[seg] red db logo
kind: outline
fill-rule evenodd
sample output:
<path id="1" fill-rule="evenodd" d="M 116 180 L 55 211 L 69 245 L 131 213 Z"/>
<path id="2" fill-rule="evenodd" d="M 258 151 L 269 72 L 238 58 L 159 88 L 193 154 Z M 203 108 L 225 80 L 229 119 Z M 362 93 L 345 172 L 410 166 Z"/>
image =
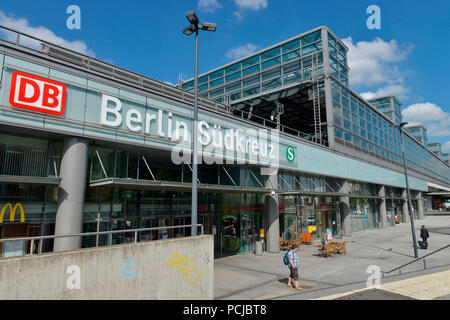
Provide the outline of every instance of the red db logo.
<path id="1" fill-rule="evenodd" d="M 63 115 L 65 110 L 66 86 L 62 83 L 51 80 L 33 75 L 27 74 L 19 71 L 15 71 L 12 76 L 11 89 L 9 102 L 12 106 L 54 115 Z"/>

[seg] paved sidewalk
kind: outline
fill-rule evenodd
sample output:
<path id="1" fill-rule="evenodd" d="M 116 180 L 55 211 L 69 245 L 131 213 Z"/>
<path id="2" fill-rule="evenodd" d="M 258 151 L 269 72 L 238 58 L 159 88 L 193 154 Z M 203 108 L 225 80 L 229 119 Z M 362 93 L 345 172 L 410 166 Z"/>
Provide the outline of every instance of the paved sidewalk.
<path id="1" fill-rule="evenodd" d="M 347 241 L 347 255 L 339 255 L 329 258 L 317 257 L 317 249 L 311 245 L 302 245 L 298 252 L 300 260 L 300 281 L 303 291 L 299 292 L 287 287 L 288 268 L 282 264 L 282 253 L 266 253 L 262 256 L 257 256 L 253 254 L 239 255 L 215 259 L 215 290 L 214 295 L 215 299 L 251 300 L 256 299 L 313 299 L 366 288 L 366 282 L 369 276 L 368 267 L 374 265 L 379 267 L 383 272 L 387 272 L 413 260 L 413 248 L 410 224 L 403 223 L 386 229 L 355 233 L 350 237 L 338 240 Z M 381 281 L 383 287 L 388 283 L 443 271 L 450 270 L 450 247 L 426 258 L 425 266 L 422 260 L 415 262 L 401 270 L 401 275 L 398 271 L 387 274 Z M 433 251 L 450 244 L 450 216 L 428 216 L 423 220 L 415 221 L 416 235 L 419 241 L 419 228 L 423 223 L 430 231 L 429 245 L 428 250 L 419 250 L 419 257 L 423 257 Z"/>
<path id="2" fill-rule="evenodd" d="M 429 300 L 445 298 L 447 299 L 450 294 L 450 270 L 431 274 L 388 283 L 380 286 L 381 290 L 408 297 L 420 300 Z M 332 300 L 344 297 L 358 293 L 362 293 L 367 291 L 367 287 L 363 289 L 355 290 L 338 294 L 314 299 L 317 300 Z"/>

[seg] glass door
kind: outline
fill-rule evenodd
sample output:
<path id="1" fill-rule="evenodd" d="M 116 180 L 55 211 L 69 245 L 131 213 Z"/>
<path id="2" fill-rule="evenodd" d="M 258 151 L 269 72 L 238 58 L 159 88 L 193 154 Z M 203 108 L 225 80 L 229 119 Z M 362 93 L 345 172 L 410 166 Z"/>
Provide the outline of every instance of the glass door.
<path id="1" fill-rule="evenodd" d="M 241 248 L 240 252 L 243 253 L 252 252 L 253 250 L 254 243 L 253 234 L 252 219 L 252 215 L 248 214 L 241 214 Z"/>

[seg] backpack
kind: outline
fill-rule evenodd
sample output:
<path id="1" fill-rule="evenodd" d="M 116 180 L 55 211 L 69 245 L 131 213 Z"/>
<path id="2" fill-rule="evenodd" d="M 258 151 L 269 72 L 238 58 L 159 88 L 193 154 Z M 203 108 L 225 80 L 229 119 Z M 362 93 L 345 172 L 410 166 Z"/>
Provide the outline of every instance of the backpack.
<path id="1" fill-rule="evenodd" d="M 283 262 L 285 265 L 289 265 L 289 263 L 288 252 L 286 252 L 283 256 Z"/>

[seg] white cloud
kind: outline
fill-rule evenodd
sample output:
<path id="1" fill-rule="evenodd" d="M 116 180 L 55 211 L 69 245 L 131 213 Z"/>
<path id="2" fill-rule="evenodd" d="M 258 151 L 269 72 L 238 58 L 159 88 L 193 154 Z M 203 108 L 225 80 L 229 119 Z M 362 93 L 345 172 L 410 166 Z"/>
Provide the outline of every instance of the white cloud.
<path id="1" fill-rule="evenodd" d="M 372 41 L 361 41 L 353 44 L 353 38 L 349 37 L 342 40 L 349 49 L 348 54 L 348 63 L 350 68 L 349 79 L 352 86 L 365 85 L 363 86 L 380 85 L 398 85 L 403 83 L 403 77 L 397 66 L 396 63 L 404 60 L 413 48 L 412 45 L 406 46 L 399 45 L 395 39 L 387 42 L 378 37 Z"/>
<path id="2" fill-rule="evenodd" d="M 238 20 L 243 20 L 243 18 L 244 18 L 242 13 L 238 11 L 234 11 L 233 13 L 236 17 Z"/>
<path id="3" fill-rule="evenodd" d="M 411 105 L 406 108 L 402 111 L 402 115 L 405 121 L 409 122 L 409 124 L 421 124 L 425 126 L 427 130 L 427 135 L 433 137 L 445 137 L 450 136 L 450 113 L 446 112 L 440 107 L 433 103 L 427 102 L 423 103 L 419 103 Z"/>
<path id="4" fill-rule="evenodd" d="M 360 94 L 364 99 L 369 100 L 375 98 L 384 96 L 393 95 L 397 97 L 401 100 L 407 98 L 409 93 L 411 89 L 407 88 L 402 85 L 398 85 L 393 84 L 395 85 L 388 85 L 384 87 L 380 88 L 374 92 L 370 91 L 364 92 Z"/>
<path id="5" fill-rule="evenodd" d="M 234 0 L 234 2 L 238 7 L 239 11 L 234 11 L 233 13 L 239 21 L 244 19 L 243 11 L 248 10 L 258 11 L 258 10 L 266 8 L 268 4 L 268 0 Z"/>
<path id="6" fill-rule="evenodd" d="M 234 0 L 235 4 L 241 9 L 249 9 L 257 11 L 257 10 L 266 8 L 268 4 L 268 0 Z"/>
<path id="7" fill-rule="evenodd" d="M 230 60 L 236 60 L 242 58 L 251 54 L 257 51 L 259 47 L 255 45 L 250 43 L 247 43 L 247 44 L 239 46 L 235 48 L 229 50 L 226 54 L 226 58 Z"/>
<path id="8" fill-rule="evenodd" d="M 223 6 L 217 1 L 219 0 L 199 0 L 197 6 L 200 11 L 207 12 L 213 12 L 216 10 L 221 8 Z"/>
<path id="9" fill-rule="evenodd" d="M 442 108 L 433 103 L 425 102 L 427 103 L 419 103 L 411 105 L 406 108 L 401 112 L 405 120 L 421 122 L 425 123 L 426 122 L 430 122 L 439 121 L 446 117 L 450 116 L 450 115 L 442 110 Z"/>
<path id="10" fill-rule="evenodd" d="M 16 18 L 11 15 L 7 15 L 0 9 L 0 25 L 2 25 L 17 30 L 43 40 L 90 56 L 95 57 L 94 51 L 88 48 L 85 42 L 78 40 L 70 41 L 56 35 L 49 29 L 41 26 L 35 27 L 31 26 L 26 18 Z M 22 39 L 23 45 L 35 49 L 40 49 L 40 43 L 37 41 L 29 38 Z M 9 32 L 1 31 L 8 41 L 16 41 L 15 34 Z"/>

